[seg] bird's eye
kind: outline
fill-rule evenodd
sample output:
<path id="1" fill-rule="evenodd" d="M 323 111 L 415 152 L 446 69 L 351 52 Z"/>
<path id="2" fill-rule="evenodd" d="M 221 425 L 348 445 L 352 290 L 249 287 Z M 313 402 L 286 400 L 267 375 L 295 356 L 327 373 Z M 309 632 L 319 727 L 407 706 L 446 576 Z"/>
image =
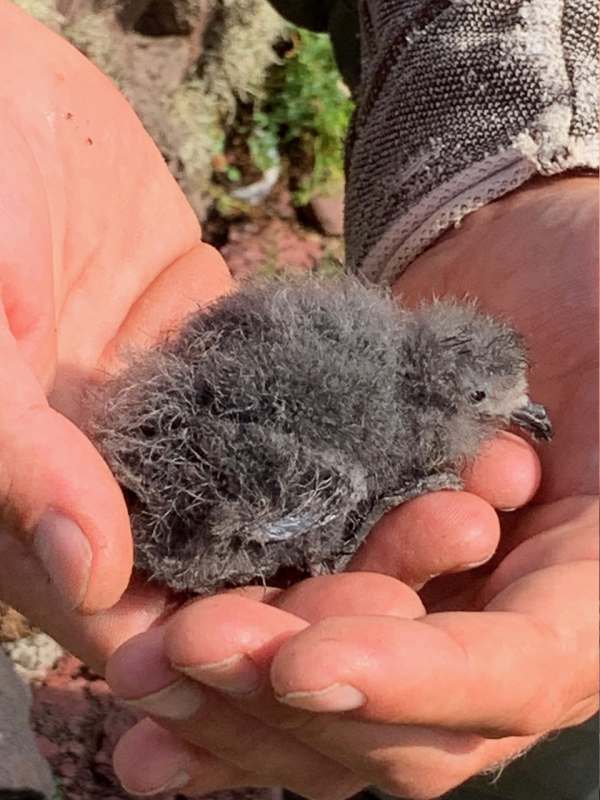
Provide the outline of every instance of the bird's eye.
<path id="1" fill-rule="evenodd" d="M 485 391 L 481 390 L 477 390 L 470 395 L 470 400 L 475 403 L 478 403 L 482 401 L 486 398 L 486 394 Z"/>

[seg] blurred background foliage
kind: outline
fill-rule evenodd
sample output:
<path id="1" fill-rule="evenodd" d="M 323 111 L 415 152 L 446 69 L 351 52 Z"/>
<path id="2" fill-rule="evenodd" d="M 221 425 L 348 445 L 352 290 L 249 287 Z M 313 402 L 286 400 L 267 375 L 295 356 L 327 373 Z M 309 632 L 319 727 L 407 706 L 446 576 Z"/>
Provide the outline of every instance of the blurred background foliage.
<path id="1" fill-rule="evenodd" d="M 202 221 L 212 214 L 237 215 L 266 201 L 275 187 L 289 189 L 295 206 L 306 206 L 315 195 L 341 195 L 343 180 L 343 141 L 352 110 L 352 100 L 338 73 L 328 35 L 317 34 L 289 25 L 263 0 L 16 0 L 20 6 L 75 45 L 115 81 L 133 105 Z"/>
<path id="2" fill-rule="evenodd" d="M 270 68 L 265 85 L 264 95 L 256 100 L 253 106 L 252 123 L 248 144 L 253 162 L 262 172 L 272 165 L 275 154 L 289 158 L 299 151 L 300 166 L 305 167 L 297 177 L 294 195 L 296 201 L 303 206 L 315 193 L 326 193 L 330 189 L 337 189 L 343 178 L 343 144 L 353 107 L 348 90 L 342 81 L 337 70 L 329 37 L 296 28 L 291 28 L 286 32 L 292 44 L 279 63 Z"/>

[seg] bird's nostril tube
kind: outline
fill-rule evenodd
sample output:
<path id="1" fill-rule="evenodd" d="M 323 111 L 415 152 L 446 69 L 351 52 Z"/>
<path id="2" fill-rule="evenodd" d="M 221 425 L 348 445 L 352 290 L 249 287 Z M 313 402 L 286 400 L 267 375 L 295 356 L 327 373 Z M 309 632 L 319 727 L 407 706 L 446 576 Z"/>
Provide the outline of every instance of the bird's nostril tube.
<path id="1" fill-rule="evenodd" d="M 553 432 L 552 426 L 546 410 L 543 405 L 530 401 L 513 413 L 511 418 L 512 422 L 516 424 L 523 429 L 529 432 L 537 439 L 548 441 L 552 438 Z"/>
<path id="2" fill-rule="evenodd" d="M 533 415 L 536 419 L 541 420 L 547 420 L 547 413 L 545 408 L 540 404 L 535 403 L 531 403 L 530 406 Z"/>

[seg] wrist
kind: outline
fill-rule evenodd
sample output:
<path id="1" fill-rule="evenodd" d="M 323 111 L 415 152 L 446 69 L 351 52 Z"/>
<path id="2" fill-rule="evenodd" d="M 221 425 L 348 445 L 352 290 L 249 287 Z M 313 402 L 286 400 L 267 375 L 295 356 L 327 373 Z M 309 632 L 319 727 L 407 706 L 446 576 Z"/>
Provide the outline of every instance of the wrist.
<path id="1" fill-rule="evenodd" d="M 517 271 L 532 272 L 541 264 L 545 271 L 564 272 L 564 251 L 556 247 L 557 241 L 572 245 L 571 267 L 574 273 L 586 279 L 589 291 L 593 291 L 597 276 L 598 259 L 595 233 L 597 228 L 597 178 L 593 176 L 570 176 L 551 178 L 536 177 L 514 191 L 478 210 L 441 236 L 422 254 L 415 259 L 393 285 L 394 293 L 400 293 L 408 302 L 427 294 L 445 292 L 456 295 L 474 293 L 492 269 L 507 279 Z M 536 286 L 532 281 L 531 291 L 535 296 Z"/>

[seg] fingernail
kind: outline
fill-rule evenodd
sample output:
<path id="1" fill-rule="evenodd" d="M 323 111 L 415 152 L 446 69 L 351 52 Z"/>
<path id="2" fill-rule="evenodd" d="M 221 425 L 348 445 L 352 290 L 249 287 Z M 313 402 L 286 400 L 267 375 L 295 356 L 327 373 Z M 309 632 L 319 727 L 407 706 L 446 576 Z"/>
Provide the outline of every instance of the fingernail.
<path id="1" fill-rule="evenodd" d="M 89 581 L 92 559 L 92 550 L 86 537 L 74 521 L 54 511 L 49 511 L 39 521 L 33 535 L 33 549 L 54 585 L 69 609 L 75 609 L 81 604 L 85 597 Z"/>
<path id="2" fill-rule="evenodd" d="M 320 712 L 339 712 L 352 710 L 362 707 L 366 702 L 366 696 L 351 685 L 336 683 L 324 689 L 314 692 L 293 692 L 277 697 L 278 701 L 288 705 L 306 710 Z"/>
<path id="3" fill-rule="evenodd" d="M 484 558 L 478 561 L 460 565 L 453 569 L 452 572 L 462 572 L 474 569 L 484 565 L 491 559 L 492 555 L 489 555 Z"/>
<path id="4" fill-rule="evenodd" d="M 261 682 L 261 676 L 259 670 L 249 657 L 244 654 L 236 654 L 218 662 L 212 662 L 200 665 L 185 666 L 181 665 L 173 665 L 177 669 L 197 681 L 222 691 L 234 694 L 247 694 L 257 689 Z"/>
<path id="5" fill-rule="evenodd" d="M 183 720 L 191 718 L 204 703 L 205 696 L 201 689 L 189 680 L 182 678 L 155 692 L 133 699 L 129 698 L 124 700 L 127 705 L 153 715 L 175 720 Z"/>
<path id="6" fill-rule="evenodd" d="M 501 512 L 505 513 L 509 513 L 513 512 L 518 508 L 516 507 L 506 507 L 504 508 L 499 508 L 498 510 Z"/>
<path id="7" fill-rule="evenodd" d="M 183 788 L 185 786 L 190 782 L 191 778 L 189 774 L 182 770 L 178 770 L 174 775 L 169 778 L 166 782 L 150 790 L 144 791 L 139 791 L 130 788 L 122 783 L 122 785 L 125 791 L 133 795 L 140 796 L 151 796 L 162 792 L 171 791 Z"/>

